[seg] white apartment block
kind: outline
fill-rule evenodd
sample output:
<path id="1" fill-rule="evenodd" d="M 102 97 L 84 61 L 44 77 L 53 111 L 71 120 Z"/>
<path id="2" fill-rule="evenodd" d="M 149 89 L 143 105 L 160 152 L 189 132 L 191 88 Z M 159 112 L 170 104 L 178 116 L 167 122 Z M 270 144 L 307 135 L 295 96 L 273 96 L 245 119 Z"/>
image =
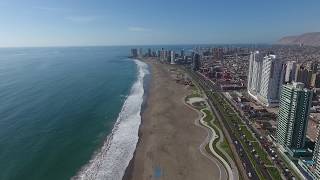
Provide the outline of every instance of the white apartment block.
<path id="1" fill-rule="evenodd" d="M 248 85 L 248 91 L 249 95 L 265 106 L 274 106 L 278 105 L 279 101 L 280 87 L 282 83 L 284 75 L 283 65 L 281 61 L 277 59 L 276 55 L 267 55 L 262 58 L 262 55 L 257 51 L 252 53 L 251 53 L 249 66 Z"/>

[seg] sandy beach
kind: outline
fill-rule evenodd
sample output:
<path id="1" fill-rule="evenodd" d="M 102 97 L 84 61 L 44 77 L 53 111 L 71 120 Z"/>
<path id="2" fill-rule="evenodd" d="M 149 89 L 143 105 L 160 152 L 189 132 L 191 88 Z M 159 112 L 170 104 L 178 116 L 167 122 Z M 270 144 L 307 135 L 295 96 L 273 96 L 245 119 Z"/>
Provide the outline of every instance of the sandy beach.
<path id="1" fill-rule="evenodd" d="M 140 127 L 140 139 L 134 156 L 124 178 L 126 180 L 180 180 L 196 180 L 219 179 L 226 179 L 225 169 L 221 169 L 221 164 L 214 162 L 210 160 L 200 152 L 200 146 L 207 137 L 207 131 L 195 125 L 195 121 L 199 118 L 199 113 L 191 109 L 183 103 L 184 97 L 190 93 L 191 89 L 181 84 L 176 83 L 173 76 L 170 71 L 171 66 L 152 61 L 147 63 L 150 65 L 152 73 L 148 98 L 146 102 L 146 108 L 142 115 L 142 123 Z"/>

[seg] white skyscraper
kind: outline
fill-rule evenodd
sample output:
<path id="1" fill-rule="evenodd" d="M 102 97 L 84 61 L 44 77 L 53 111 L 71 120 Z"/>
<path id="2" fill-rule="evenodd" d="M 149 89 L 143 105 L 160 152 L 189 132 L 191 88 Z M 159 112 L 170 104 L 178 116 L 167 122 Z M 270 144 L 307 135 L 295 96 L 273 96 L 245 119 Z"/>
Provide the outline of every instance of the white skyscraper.
<path id="1" fill-rule="evenodd" d="M 166 55 L 166 51 L 162 48 L 160 52 L 160 60 L 161 62 L 165 62 L 167 57 Z"/>
<path id="2" fill-rule="evenodd" d="M 263 62 L 262 68 L 261 85 L 260 90 L 257 97 L 258 99 L 263 105 L 268 106 L 272 106 L 278 104 L 279 100 L 280 90 L 282 83 L 284 70 L 283 72 L 283 66 L 282 62 L 278 59 L 277 60 L 276 55 L 268 55 L 264 57 Z"/>
<path id="3" fill-rule="evenodd" d="M 175 60 L 174 62 L 175 58 L 175 52 L 174 51 L 170 51 L 170 56 L 171 64 L 175 64 Z"/>
<path id="4" fill-rule="evenodd" d="M 297 64 L 295 61 L 290 61 L 286 63 L 285 79 L 283 80 L 287 83 L 290 82 L 295 81 L 296 72 Z"/>
<path id="5" fill-rule="evenodd" d="M 256 96 L 257 94 L 260 90 L 261 77 L 262 71 L 262 66 L 263 58 L 259 52 L 260 51 L 255 51 L 257 52 L 251 52 L 249 65 L 248 84 L 248 92 L 252 97 L 256 99 Z"/>
<path id="6" fill-rule="evenodd" d="M 248 83 L 248 91 L 249 95 L 258 101 L 262 104 L 266 106 L 271 106 L 276 105 L 279 101 L 280 87 L 282 83 L 284 73 L 283 69 L 283 65 L 281 61 L 277 59 L 275 55 L 268 55 L 263 58 L 261 54 L 257 51 L 250 54 L 250 60 L 249 66 Z"/>

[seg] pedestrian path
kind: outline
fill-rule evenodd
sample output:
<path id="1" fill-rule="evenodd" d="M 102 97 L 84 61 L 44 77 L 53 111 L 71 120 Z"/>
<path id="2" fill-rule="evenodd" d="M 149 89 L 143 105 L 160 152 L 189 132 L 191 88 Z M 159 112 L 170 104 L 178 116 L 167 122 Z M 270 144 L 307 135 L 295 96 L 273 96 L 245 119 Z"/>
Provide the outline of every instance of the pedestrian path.
<path id="1" fill-rule="evenodd" d="M 210 150 L 214 156 L 218 158 L 220 162 L 222 162 L 224 166 L 227 169 L 229 180 L 237 180 L 235 179 L 234 179 L 233 172 L 230 166 L 226 160 L 221 157 L 214 149 L 213 146 L 213 142 L 219 137 L 216 132 L 212 127 L 208 125 L 208 123 L 204 121 L 205 116 L 206 118 L 206 114 L 203 110 L 205 109 L 202 109 L 201 111 L 203 114 L 202 118 L 200 119 L 200 123 L 209 129 L 210 129 L 211 133 L 212 133 L 211 137 L 209 141 L 209 146 Z"/>

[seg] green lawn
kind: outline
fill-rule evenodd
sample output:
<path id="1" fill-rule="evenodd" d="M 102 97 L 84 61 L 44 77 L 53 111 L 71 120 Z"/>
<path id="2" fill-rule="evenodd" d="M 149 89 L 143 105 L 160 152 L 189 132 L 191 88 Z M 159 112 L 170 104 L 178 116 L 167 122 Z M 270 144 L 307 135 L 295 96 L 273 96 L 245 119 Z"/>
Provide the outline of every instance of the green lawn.
<path id="1" fill-rule="evenodd" d="M 218 120 L 214 120 L 213 123 L 213 124 L 219 128 L 220 130 L 221 128 L 221 126 Z"/>
<path id="2" fill-rule="evenodd" d="M 205 109 L 203 111 L 205 114 L 206 115 L 203 120 L 206 122 L 210 122 L 213 118 L 212 114 L 209 110 Z"/>
<path id="3" fill-rule="evenodd" d="M 252 144 L 257 152 L 257 153 L 260 157 L 263 162 L 267 165 L 273 165 L 269 158 L 268 159 L 268 155 L 267 152 L 263 149 L 262 149 L 261 145 L 257 142 L 253 142 Z"/>
<path id="4" fill-rule="evenodd" d="M 226 161 L 229 165 L 230 167 L 231 165 L 230 163 L 224 154 L 217 148 L 217 144 L 216 144 L 219 140 L 220 137 L 216 139 L 215 140 L 212 144 L 214 151 Z M 206 146 L 207 153 L 208 152 L 210 152 L 211 155 L 213 156 L 213 155 L 210 150 L 209 145 L 208 143 Z M 226 148 L 230 147 L 228 146 L 226 147 L 224 148 Z M 230 148 L 229 151 L 231 152 Z M 218 160 L 220 161 L 219 158 Z"/>
<path id="5" fill-rule="evenodd" d="M 268 167 L 267 170 L 272 177 L 273 180 L 281 180 L 282 179 L 278 169 L 274 167 Z"/>
<path id="6" fill-rule="evenodd" d="M 224 138 L 224 139 L 221 144 L 221 146 L 220 144 L 221 148 L 225 150 L 225 152 L 227 152 L 229 156 L 233 159 L 234 159 L 233 155 L 234 156 L 231 150 L 230 146 L 225 137 Z M 214 126 L 220 129 L 221 131 L 221 126 L 219 122 L 220 121 L 214 120 L 212 126 L 213 128 Z"/>
<path id="7" fill-rule="evenodd" d="M 218 121 L 214 120 L 215 118 L 212 113 L 208 109 L 204 109 L 203 111 L 205 114 L 205 116 L 203 120 L 208 123 L 209 126 L 215 130 L 218 135 L 219 130 L 216 128 L 221 126 L 216 126 L 212 123 L 214 123 Z M 227 161 L 230 166 L 230 163 L 223 153 L 216 147 L 217 145 L 216 143 L 219 141 L 220 137 L 220 135 L 212 144 L 214 149 L 221 157 Z M 225 150 L 229 155 L 229 156 L 233 158 L 233 155 L 230 148 L 228 143 L 227 142 L 225 138 L 224 140 L 221 144 L 221 148 Z M 206 149 L 209 153 L 210 151 L 210 149 L 207 149 L 210 147 L 206 147 Z M 212 121 L 213 120 L 215 121 Z"/>
<path id="8" fill-rule="evenodd" d="M 215 104 L 218 109 L 221 113 L 223 117 L 231 126 L 232 128 L 232 124 L 240 124 L 244 125 L 244 124 L 239 118 L 236 114 L 236 112 L 230 107 L 231 105 L 227 102 L 220 96 L 215 93 L 212 94 L 214 95 L 212 95 L 216 101 Z M 268 157 L 268 155 L 261 146 L 258 142 L 253 142 L 253 145 L 255 148 L 262 161 L 267 165 L 272 165 L 272 163 Z M 257 139 L 253 136 L 252 132 L 247 129 L 249 128 L 245 126 L 241 126 L 241 130 L 242 132 L 246 137 L 249 141 L 256 141 Z M 249 156 L 250 160 L 254 165 L 256 167 L 257 167 L 258 163 L 254 158 L 253 154 L 251 153 L 250 153 L 248 145 L 242 139 L 241 141 L 245 150 Z M 270 175 L 280 177 L 280 172 L 275 168 L 269 170 Z M 256 170 L 258 174 L 259 174 L 260 178 L 264 178 L 261 173 L 257 168 Z M 239 133 L 235 130 L 235 134 L 239 137 Z"/>
<path id="9" fill-rule="evenodd" d="M 254 138 L 252 134 L 247 128 L 246 126 L 241 126 L 241 132 L 246 136 L 246 140 L 247 139 L 250 141 L 255 141 L 258 140 Z"/>
<path id="10" fill-rule="evenodd" d="M 233 154 L 231 151 L 230 147 L 227 141 L 226 140 L 225 138 L 224 140 L 221 144 L 221 148 L 225 150 L 225 152 L 227 152 L 229 156 L 233 159 L 234 159 Z"/>
<path id="11" fill-rule="evenodd" d="M 244 124 L 241 120 L 237 115 L 233 108 L 231 108 L 229 102 L 226 102 L 221 96 L 216 93 L 212 93 L 213 99 L 217 100 L 214 103 L 220 112 L 222 116 L 227 122 L 230 126 L 232 128 L 233 128 L 233 124 L 238 124 L 242 125 Z M 247 144 L 244 140 L 240 140 L 242 145 L 243 145 L 244 149 L 254 167 L 258 167 L 258 163 L 255 159 L 252 153 L 251 153 Z M 241 131 L 245 134 L 247 139 L 250 141 L 254 141 L 256 140 L 253 136 L 251 132 L 248 130 L 246 126 L 241 126 Z M 264 151 L 261 151 L 261 147 L 258 149 L 257 147 L 257 152 L 261 154 L 258 155 L 266 162 L 268 160 Z M 256 168 L 256 171 L 260 179 L 265 179 L 265 177 L 263 177 L 261 172 L 260 169 Z M 234 129 L 234 132 L 236 136 L 240 139 L 240 135 L 237 130 L 238 129 Z"/>
<path id="12" fill-rule="evenodd" d="M 249 149 L 248 146 L 245 141 L 241 139 L 240 142 L 244 148 L 244 150 L 248 156 L 249 159 L 255 169 L 256 172 L 259 177 L 259 179 L 265 179 L 265 177 L 263 176 L 260 168 L 258 168 L 258 163 L 255 159 L 253 155 Z"/>

